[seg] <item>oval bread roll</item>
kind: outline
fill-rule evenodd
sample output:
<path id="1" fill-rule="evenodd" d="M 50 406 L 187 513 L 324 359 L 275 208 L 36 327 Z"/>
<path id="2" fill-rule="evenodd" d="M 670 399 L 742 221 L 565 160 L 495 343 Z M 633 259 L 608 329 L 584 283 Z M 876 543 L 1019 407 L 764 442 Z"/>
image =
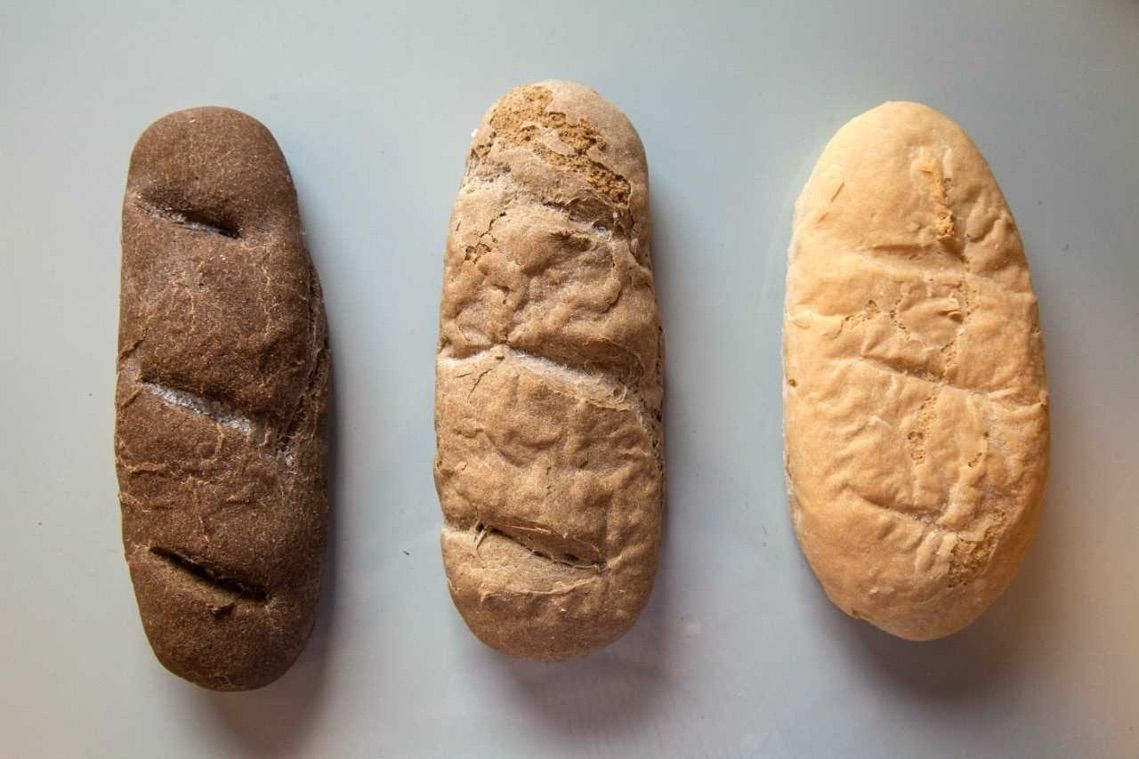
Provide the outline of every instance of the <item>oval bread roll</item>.
<path id="1" fill-rule="evenodd" d="M 830 599 L 844 611 L 905 639 L 926 640 L 951 634 L 973 621 L 1002 593 L 1023 557 L 1036 526 L 1048 461 L 1048 399 L 1037 307 L 1021 242 L 1008 206 L 985 160 L 961 128 L 932 109 L 913 103 L 887 103 L 850 121 L 828 143 L 796 205 L 789 259 L 783 331 L 785 443 L 790 506 L 800 545 Z"/>
<path id="2" fill-rule="evenodd" d="M 640 140 L 625 115 L 593 91 L 569 82 L 545 82 L 512 90 L 491 108 L 473 137 L 466 173 L 454 206 L 447 244 L 437 363 L 435 480 L 445 518 L 442 549 L 448 583 L 456 606 L 474 633 L 490 646 L 516 656 L 550 661 L 585 654 L 613 641 L 632 625 L 647 601 L 654 580 L 660 536 L 663 478 L 661 439 L 662 341 L 650 263 L 647 165 Z"/>
<path id="3" fill-rule="evenodd" d="M 294 187 L 284 158 L 268 129 L 247 115 L 223 108 L 202 108 L 172 113 L 148 127 L 132 153 L 123 209 L 122 274 L 115 447 L 126 555 L 144 628 L 157 657 L 171 671 L 202 686 L 224 690 L 254 688 L 278 678 L 298 656 L 313 626 L 326 526 L 324 418 L 330 377 L 322 290 L 303 243 Z"/>

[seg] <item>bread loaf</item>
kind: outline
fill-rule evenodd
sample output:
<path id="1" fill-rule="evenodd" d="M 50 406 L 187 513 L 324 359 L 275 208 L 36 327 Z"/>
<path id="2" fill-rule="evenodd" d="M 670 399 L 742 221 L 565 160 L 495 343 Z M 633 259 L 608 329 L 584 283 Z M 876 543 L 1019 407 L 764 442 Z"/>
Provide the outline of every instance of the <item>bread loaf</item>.
<path id="1" fill-rule="evenodd" d="M 985 160 L 961 128 L 937 112 L 915 103 L 887 103 L 852 120 L 828 143 L 796 205 L 789 260 L 783 330 L 785 443 L 791 512 L 802 549 L 830 599 L 844 611 L 905 639 L 926 640 L 954 633 L 979 616 L 1004 590 L 1024 555 L 1036 525 L 1048 461 L 1048 400 L 1037 306 L 1021 241 L 1008 207 Z"/>
<path id="2" fill-rule="evenodd" d="M 441 548 L 453 601 L 473 632 L 488 645 L 518 657 L 553 661 L 586 654 L 614 640 L 632 625 L 649 597 L 655 574 L 661 525 L 663 466 L 661 442 L 662 342 L 650 261 L 647 165 L 640 140 L 626 116 L 594 92 L 574 83 L 550 81 L 514 89 L 492 107 L 473 136 L 465 177 L 454 206 L 446 251 L 437 366 L 435 479 L 445 519 Z"/>
<path id="3" fill-rule="evenodd" d="M 326 524 L 324 421 L 329 381 L 329 360 L 321 287 L 304 247 L 294 187 L 284 158 L 268 129 L 243 113 L 221 108 L 198 108 L 168 115 L 146 129 L 133 150 L 123 206 L 122 269 L 115 446 L 125 551 L 144 628 L 158 659 L 173 672 L 202 686 L 222 690 L 256 688 L 279 677 L 299 654 L 313 626 Z"/>

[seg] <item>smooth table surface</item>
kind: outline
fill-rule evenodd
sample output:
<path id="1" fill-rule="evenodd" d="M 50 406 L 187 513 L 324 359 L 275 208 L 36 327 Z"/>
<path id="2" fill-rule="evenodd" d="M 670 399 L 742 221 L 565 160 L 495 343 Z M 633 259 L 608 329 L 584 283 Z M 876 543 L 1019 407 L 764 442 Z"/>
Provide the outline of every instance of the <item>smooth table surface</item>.
<path id="1" fill-rule="evenodd" d="M 1139 513 L 1139 1 L 1068 2 L 458 3 L 9 2 L 0 9 L 0 411 L 0 753 L 7 757 L 1139 757 L 1139 596 L 1137 585 Z M 786 511 L 781 454 L 780 321 L 792 203 L 825 141 L 846 120 L 886 99 L 920 99 L 960 121 L 987 155 L 1020 223 L 1041 305 L 1053 412 L 1052 467 L 1039 536 L 1015 583 L 988 614 L 963 633 L 935 643 L 907 644 L 845 617 L 828 603 L 799 553 Z M 445 233 L 470 134 L 486 108 L 512 85 L 549 77 L 581 80 L 624 108 L 644 139 L 652 174 L 653 250 L 667 342 L 667 524 L 659 578 L 648 610 L 627 637 L 595 657 L 558 666 L 509 661 L 470 636 L 447 596 L 438 545 L 440 515 L 431 479 L 434 352 Z M 143 635 L 122 554 L 112 444 L 120 205 L 130 147 L 147 123 L 169 111 L 198 104 L 229 104 L 262 119 L 282 143 L 299 190 L 308 243 L 325 287 L 334 361 L 333 529 L 318 627 L 300 660 L 282 680 L 258 692 L 215 695 L 173 678 L 155 660 Z"/>

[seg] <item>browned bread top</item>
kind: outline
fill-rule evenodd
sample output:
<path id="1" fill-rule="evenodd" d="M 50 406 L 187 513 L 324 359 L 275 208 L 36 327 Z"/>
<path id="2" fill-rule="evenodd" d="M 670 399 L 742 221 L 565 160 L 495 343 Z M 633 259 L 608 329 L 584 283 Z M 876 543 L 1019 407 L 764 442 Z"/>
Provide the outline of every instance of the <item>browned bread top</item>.
<path id="1" fill-rule="evenodd" d="M 473 137 L 466 174 L 454 206 L 446 251 L 436 389 L 436 482 L 445 517 L 443 553 L 451 594 L 468 625 L 486 643 L 515 656 L 558 660 L 588 653 L 615 639 L 633 623 L 649 597 L 657 563 L 663 482 L 660 417 L 662 344 L 649 253 L 648 178 L 643 147 L 627 117 L 593 91 L 573 83 L 551 81 L 513 89 L 490 109 Z"/>
<path id="2" fill-rule="evenodd" d="M 784 318 L 784 427 L 792 514 L 801 546 L 830 598 L 843 610 L 904 638 L 927 639 L 951 634 L 977 617 L 1005 588 L 1024 555 L 1037 520 L 1048 459 L 1048 400 L 1037 306 L 1021 241 L 1007 204 L 983 156 L 960 127 L 934 110 L 915 103 L 887 103 L 852 120 L 828 143 L 796 205 Z"/>
<path id="3" fill-rule="evenodd" d="M 330 369 L 320 284 L 304 249 L 295 192 L 285 160 L 268 129 L 247 115 L 225 108 L 198 108 L 170 114 L 147 128 L 133 150 L 123 205 L 122 270 L 115 449 L 122 507 L 124 544 L 144 626 L 158 658 L 175 673 L 209 688 L 257 688 L 281 675 L 302 649 L 313 623 L 326 518 L 323 427 Z"/>

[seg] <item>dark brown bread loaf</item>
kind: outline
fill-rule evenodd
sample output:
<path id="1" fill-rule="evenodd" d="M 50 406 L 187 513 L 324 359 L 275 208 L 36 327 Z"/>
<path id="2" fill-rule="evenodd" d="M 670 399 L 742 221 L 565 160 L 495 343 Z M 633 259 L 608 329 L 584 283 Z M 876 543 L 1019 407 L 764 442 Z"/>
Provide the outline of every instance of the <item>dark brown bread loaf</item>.
<path id="1" fill-rule="evenodd" d="M 329 382 L 329 359 L 321 288 L 303 244 L 295 192 L 286 162 L 269 130 L 247 115 L 223 108 L 201 108 L 172 113 L 148 127 L 132 153 L 123 209 L 122 274 L 115 446 L 126 555 L 145 631 L 158 658 L 171 671 L 202 686 L 223 690 L 257 688 L 278 678 L 298 656 L 313 626 L 326 524 L 324 420 Z"/>
<path id="2" fill-rule="evenodd" d="M 436 483 L 445 518 L 441 546 L 452 598 L 470 628 L 485 643 L 515 656 L 551 661 L 586 654 L 614 640 L 632 625 L 649 597 L 657 566 L 663 482 L 661 438 L 662 345 L 649 252 L 648 173 L 642 144 L 626 116 L 592 90 L 569 82 L 545 82 L 514 89 L 491 108 L 474 136 L 466 173 L 454 207 L 446 252 L 436 384 Z"/>

